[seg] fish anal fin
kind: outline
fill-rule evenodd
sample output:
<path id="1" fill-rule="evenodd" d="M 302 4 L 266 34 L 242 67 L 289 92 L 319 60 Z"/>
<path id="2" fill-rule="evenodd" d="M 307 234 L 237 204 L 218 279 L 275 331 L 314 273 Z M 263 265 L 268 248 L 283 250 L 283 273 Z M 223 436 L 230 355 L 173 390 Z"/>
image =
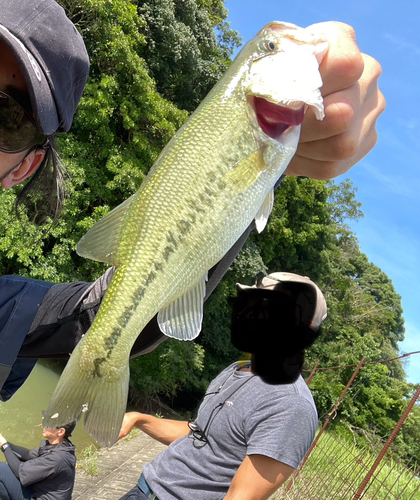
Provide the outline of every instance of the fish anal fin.
<path id="1" fill-rule="evenodd" d="M 268 194 L 265 199 L 258 212 L 255 218 L 255 222 L 258 233 L 261 233 L 265 228 L 274 205 L 274 191 L 272 188 Z"/>
<path id="2" fill-rule="evenodd" d="M 261 172 L 267 168 L 267 165 L 264 158 L 264 152 L 262 148 L 255 150 L 245 158 L 239 162 L 229 171 L 225 177 L 226 183 L 232 187 L 233 191 L 242 192 L 249 188 L 258 178 Z"/>
<path id="3" fill-rule="evenodd" d="M 203 302 L 206 288 L 205 284 L 207 275 L 199 280 L 199 282 L 187 292 L 159 312 L 157 318 L 159 326 L 162 332 L 167 336 L 181 340 L 192 340 L 197 337 L 201 330 L 203 314 Z"/>
<path id="4" fill-rule="evenodd" d="M 77 246 L 77 253 L 81 256 L 93 260 L 106 263 L 109 265 L 118 266 L 115 256 L 116 250 L 120 241 L 120 231 L 123 220 L 136 195 L 133 195 L 115 208 L 93 226 L 80 240 Z"/>

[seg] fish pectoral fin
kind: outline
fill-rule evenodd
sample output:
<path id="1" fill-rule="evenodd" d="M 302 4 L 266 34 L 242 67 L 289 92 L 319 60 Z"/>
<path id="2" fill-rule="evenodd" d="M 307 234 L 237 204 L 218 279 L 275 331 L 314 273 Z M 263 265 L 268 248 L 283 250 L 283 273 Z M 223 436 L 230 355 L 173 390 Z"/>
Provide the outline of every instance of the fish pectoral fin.
<path id="1" fill-rule="evenodd" d="M 266 226 L 269 217 L 272 211 L 274 203 L 274 188 L 268 194 L 265 199 L 258 212 L 255 218 L 255 222 L 258 233 L 262 232 Z"/>
<path id="2" fill-rule="evenodd" d="M 115 257 L 116 250 L 120 241 L 120 229 L 123 220 L 136 195 L 133 195 L 110 212 L 93 226 L 79 241 L 76 251 L 81 256 L 93 260 L 106 263 L 118 267 Z"/>
<path id="3" fill-rule="evenodd" d="M 203 301 L 205 296 L 207 275 L 186 293 L 160 311 L 157 318 L 158 323 L 161 330 L 166 336 L 182 340 L 192 340 L 198 336 L 201 330 L 203 314 Z"/>
<path id="4" fill-rule="evenodd" d="M 264 159 L 263 149 L 261 148 L 251 153 L 244 159 L 239 162 L 229 171 L 225 177 L 225 182 L 233 188 L 233 191 L 240 192 L 244 191 L 250 187 L 258 178 L 261 172 L 266 169 L 267 165 Z"/>

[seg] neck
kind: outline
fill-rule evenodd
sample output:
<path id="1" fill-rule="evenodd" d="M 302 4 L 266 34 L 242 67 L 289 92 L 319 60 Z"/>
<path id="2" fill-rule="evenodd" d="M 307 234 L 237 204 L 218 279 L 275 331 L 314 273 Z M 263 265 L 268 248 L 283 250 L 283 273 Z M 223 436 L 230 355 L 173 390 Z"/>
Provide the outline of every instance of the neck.
<path id="1" fill-rule="evenodd" d="M 61 443 L 62 441 L 63 443 L 63 439 L 57 438 L 56 439 L 48 440 L 48 443 L 51 445 L 56 445 Z"/>

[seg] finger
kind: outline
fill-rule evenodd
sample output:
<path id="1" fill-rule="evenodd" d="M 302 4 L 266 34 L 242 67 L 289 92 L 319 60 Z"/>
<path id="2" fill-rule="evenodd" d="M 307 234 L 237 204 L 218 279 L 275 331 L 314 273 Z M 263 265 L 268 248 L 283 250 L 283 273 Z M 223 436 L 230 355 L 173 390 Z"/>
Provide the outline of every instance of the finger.
<path id="1" fill-rule="evenodd" d="M 293 158 L 285 172 L 286 175 L 295 176 L 305 176 L 320 180 L 326 180 L 334 178 L 345 173 L 369 153 L 376 143 L 377 139 L 377 134 L 375 125 L 376 121 L 374 121 L 370 130 L 364 135 L 364 139 L 357 149 L 355 154 L 339 160 L 318 160 L 313 158 L 309 158 L 296 154 Z"/>
<path id="2" fill-rule="evenodd" d="M 302 143 L 298 148 L 297 153 L 298 156 L 319 161 L 333 161 L 344 160 L 352 157 L 356 155 L 358 149 L 362 148 L 364 143 L 372 143 L 372 134 L 377 132 L 375 127 L 377 115 L 376 111 L 365 117 L 361 125 L 355 124 L 352 128 L 345 132 L 328 138 L 311 142 Z M 364 149 L 360 151 L 360 158 L 364 156 L 368 153 Z"/>
<path id="3" fill-rule="evenodd" d="M 302 125 L 300 143 L 314 141 L 343 133 L 351 129 L 358 120 L 363 119 L 365 115 L 371 114 L 372 119 L 377 118 L 383 111 L 385 107 L 385 101 L 381 93 L 378 88 L 378 80 L 382 70 L 380 64 L 374 59 L 364 54 L 363 55 L 365 62 L 365 70 L 358 82 L 348 89 L 330 95 L 324 98 L 325 118 L 322 122 L 317 121 L 315 115 L 309 111 L 305 114 L 305 119 Z"/>
<path id="4" fill-rule="evenodd" d="M 354 84 L 359 79 L 363 72 L 364 62 L 359 49 L 356 44 L 355 33 L 352 27 L 346 24 L 338 22 L 325 22 L 314 24 L 309 27 L 313 32 L 322 34 L 329 44 L 329 49 L 324 57 L 320 66 L 320 71 L 323 82 L 321 90 L 322 95 L 326 96 L 330 94 L 347 88 Z"/>
<path id="5" fill-rule="evenodd" d="M 319 121 L 311 110 L 307 111 L 301 127 L 300 143 L 310 142 L 323 139 L 343 133 L 349 129 L 354 121 L 355 113 L 355 106 L 360 102 L 359 92 L 357 88 L 341 92 L 337 92 L 324 98 L 324 108 L 325 116 L 323 120 Z"/>

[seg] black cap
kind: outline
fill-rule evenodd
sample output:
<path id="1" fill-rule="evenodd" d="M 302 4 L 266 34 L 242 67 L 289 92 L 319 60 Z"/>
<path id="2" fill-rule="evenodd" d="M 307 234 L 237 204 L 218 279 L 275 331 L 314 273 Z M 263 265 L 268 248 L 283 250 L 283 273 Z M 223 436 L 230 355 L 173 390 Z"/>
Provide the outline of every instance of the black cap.
<path id="1" fill-rule="evenodd" d="M 60 428 L 63 428 L 66 432 L 66 438 L 69 438 L 74 430 L 76 426 L 76 421 L 73 421 L 73 422 L 60 426 Z"/>
<path id="2" fill-rule="evenodd" d="M 70 437 L 76 426 L 77 422 L 75 421 L 69 423 L 68 424 L 62 425 L 56 428 L 63 428 L 66 432 L 66 438 Z M 43 418 L 44 418 L 46 414 L 46 411 L 44 410 L 41 411 Z"/>
<path id="3" fill-rule="evenodd" d="M 70 129 L 74 115 L 85 86 L 89 70 L 89 58 L 82 38 L 74 25 L 67 17 L 63 8 L 53 0 L 2 0 L 0 12 L 0 38 L 10 49 L 18 61 L 28 87 L 32 108 L 38 126 L 46 136 L 56 133 L 66 132 Z"/>

